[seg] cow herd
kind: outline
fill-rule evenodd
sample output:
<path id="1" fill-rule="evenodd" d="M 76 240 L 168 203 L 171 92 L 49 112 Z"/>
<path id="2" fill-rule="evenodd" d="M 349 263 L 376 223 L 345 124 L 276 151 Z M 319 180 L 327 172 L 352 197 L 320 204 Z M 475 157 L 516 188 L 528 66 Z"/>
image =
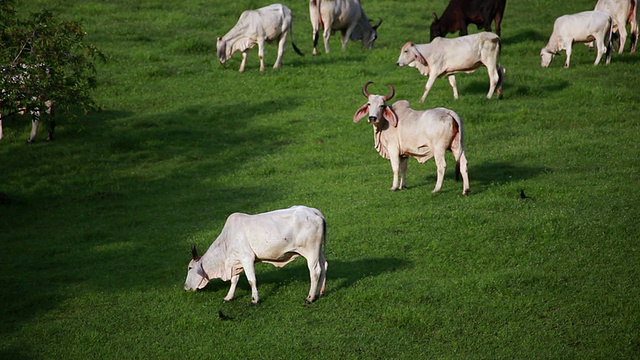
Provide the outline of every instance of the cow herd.
<path id="1" fill-rule="evenodd" d="M 253 263 L 262 261 L 282 267 L 299 255 L 306 257 L 312 284 L 306 302 L 313 302 L 324 293 L 327 267 L 326 252 L 326 221 L 319 210 L 302 206 L 254 215 L 233 214 L 228 218 L 221 233 L 203 256 L 199 256 L 194 246 L 184 290 L 196 290 L 204 287 L 212 277 L 232 281 L 225 302 L 233 297 L 239 275 L 244 269 L 252 292 L 252 303 L 259 302 Z M 419 102 L 423 102 L 436 79 L 447 75 L 455 100 L 459 97 L 454 74 L 460 72 L 470 73 L 482 66 L 487 67 L 490 83 L 487 99 L 495 92 L 501 97 L 505 70 L 499 63 L 501 26 L 506 0 L 451 0 L 440 18 L 435 14 L 431 29 L 431 42 L 426 44 L 405 43 L 402 47 L 396 65 L 417 68 L 421 74 L 429 77 Z M 373 128 L 375 150 L 384 158 L 390 161 L 393 174 L 392 191 L 406 188 L 406 172 L 410 156 L 423 163 L 434 157 L 438 175 L 433 193 L 440 191 L 446 169 L 445 152 L 451 150 L 456 161 L 456 178 L 463 177 L 462 196 L 470 192 L 464 141 L 464 128 L 462 118 L 452 110 L 440 107 L 426 110 L 413 110 L 407 100 L 388 103 L 395 95 L 395 88 L 388 84 L 389 94 L 381 95 L 368 93 L 369 80 L 361 88 L 367 102 L 356 110 L 353 118 L 354 124 L 366 117 Z M 569 67 L 572 43 L 576 42 L 595 43 L 597 65 L 604 54 L 608 65 L 613 51 L 614 33 L 618 33 L 618 52 L 622 53 L 627 36 L 626 25 L 631 24 L 631 52 L 635 51 L 638 33 L 636 18 L 636 0 L 598 0 L 594 10 L 561 16 L 555 21 L 549 41 L 541 51 L 541 67 L 547 67 L 559 51 L 566 50 L 565 67 Z M 255 44 L 259 45 L 260 71 L 264 70 L 263 45 L 265 41 L 279 41 L 278 56 L 274 68 L 281 67 L 283 50 L 291 24 L 291 12 L 285 5 L 275 4 L 256 10 L 244 12 L 235 27 L 218 41 L 218 57 L 223 64 L 235 51 L 242 51 L 243 55 L 240 71 L 245 69 L 246 51 Z M 309 6 L 314 42 L 313 56 L 317 54 L 318 33 L 322 27 L 325 52 L 329 54 L 329 36 L 336 31 L 340 31 L 343 51 L 348 40 L 361 40 L 365 48 L 372 48 L 382 19 L 373 26 L 363 11 L 359 0 L 310 0 Z M 467 24 L 475 24 L 485 32 L 467 35 Z M 457 31 L 460 37 L 447 39 L 442 36 Z M 491 33 L 491 22 L 495 22 L 496 34 Z M 299 51 L 292 40 L 293 50 Z"/>

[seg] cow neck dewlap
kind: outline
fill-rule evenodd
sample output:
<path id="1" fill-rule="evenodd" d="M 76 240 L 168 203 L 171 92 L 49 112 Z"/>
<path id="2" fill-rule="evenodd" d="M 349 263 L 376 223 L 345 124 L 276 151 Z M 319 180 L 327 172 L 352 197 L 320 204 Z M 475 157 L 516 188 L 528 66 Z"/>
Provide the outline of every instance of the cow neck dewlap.
<path id="1" fill-rule="evenodd" d="M 385 141 L 383 141 L 382 137 L 383 131 L 378 131 L 377 127 L 374 125 L 373 127 L 374 131 L 374 135 L 375 147 L 376 151 L 384 158 L 386 159 L 390 159 L 386 145 Z"/>
<path id="2" fill-rule="evenodd" d="M 232 39 L 226 40 L 230 43 L 227 48 L 231 50 L 228 53 L 232 54 L 237 51 L 243 52 L 248 49 L 252 47 L 255 43 L 251 41 L 248 37 L 239 37 Z"/>

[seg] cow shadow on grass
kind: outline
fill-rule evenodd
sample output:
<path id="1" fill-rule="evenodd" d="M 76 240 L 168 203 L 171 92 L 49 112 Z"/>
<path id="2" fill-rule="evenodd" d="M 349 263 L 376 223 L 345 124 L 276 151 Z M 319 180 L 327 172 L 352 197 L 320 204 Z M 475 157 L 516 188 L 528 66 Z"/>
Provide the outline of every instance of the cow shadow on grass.
<path id="1" fill-rule="evenodd" d="M 544 34 L 540 31 L 529 29 L 520 32 L 516 34 L 510 36 L 506 36 L 502 37 L 502 45 L 510 45 L 517 44 L 523 42 L 542 42 L 546 43 L 548 39 L 548 35 Z"/>
<path id="2" fill-rule="evenodd" d="M 540 98 L 548 97 L 555 93 L 562 91 L 571 85 L 569 81 L 561 80 L 551 83 L 543 81 L 532 81 L 525 84 L 521 83 L 509 83 L 508 79 L 503 86 L 503 99 L 509 99 L 532 96 Z M 489 83 L 488 78 L 483 78 L 485 79 L 468 81 L 460 90 L 461 98 L 465 94 L 481 95 L 482 94 L 486 95 L 489 88 Z M 497 99 L 497 93 L 494 94 L 491 100 Z"/>
<path id="3" fill-rule="evenodd" d="M 328 259 L 328 266 L 325 296 L 330 296 L 335 293 L 354 286 L 358 282 L 366 278 L 375 277 L 387 273 L 401 270 L 412 265 L 405 259 L 385 257 L 381 258 L 371 258 L 347 261 Z M 256 264 L 256 280 L 261 301 L 266 301 L 277 294 L 291 283 L 303 283 L 305 290 L 299 295 L 302 300 L 308 295 L 308 286 L 310 285 L 309 272 L 304 258 L 299 258 L 285 268 L 276 268 L 268 264 Z M 243 272 L 238 284 L 234 301 L 251 297 L 251 291 L 245 276 Z M 206 291 L 219 292 L 224 295 L 229 288 L 230 283 L 219 280 L 213 280 L 203 289 L 198 291 Z"/>
<path id="4" fill-rule="evenodd" d="M 470 166 L 469 172 L 473 174 L 469 179 L 473 182 L 479 182 L 484 186 L 492 184 L 503 185 L 513 182 L 522 181 L 536 177 L 543 173 L 548 172 L 549 168 L 529 166 L 515 165 L 510 163 L 497 161 L 499 162 L 487 162 L 477 165 Z"/>

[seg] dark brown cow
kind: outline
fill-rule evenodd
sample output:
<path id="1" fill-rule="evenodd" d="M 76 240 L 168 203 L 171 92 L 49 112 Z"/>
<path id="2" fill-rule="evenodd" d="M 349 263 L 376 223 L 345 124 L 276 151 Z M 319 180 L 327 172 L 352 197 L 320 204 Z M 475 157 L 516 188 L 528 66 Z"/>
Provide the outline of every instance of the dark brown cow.
<path id="1" fill-rule="evenodd" d="M 444 37 L 449 33 L 454 33 L 458 30 L 460 36 L 467 35 L 467 25 L 472 24 L 477 25 L 478 29 L 482 29 L 486 31 L 492 31 L 491 26 L 492 21 L 495 21 L 496 27 L 496 35 L 501 36 L 501 23 L 506 3 L 506 0 L 451 0 L 447 7 L 439 19 L 436 13 L 433 13 L 434 21 L 431 25 L 430 30 L 431 41 L 437 37 Z"/>

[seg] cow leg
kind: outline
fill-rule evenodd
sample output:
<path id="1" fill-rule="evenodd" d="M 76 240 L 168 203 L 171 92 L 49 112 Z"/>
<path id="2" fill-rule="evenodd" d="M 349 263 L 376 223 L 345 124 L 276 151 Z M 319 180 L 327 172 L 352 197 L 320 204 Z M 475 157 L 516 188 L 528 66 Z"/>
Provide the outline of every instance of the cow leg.
<path id="1" fill-rule="evenodd" d="M 496 14 L 495 18 L 494 18 L 496 30 L 496 34 L 499 36 L 501 36 L 501 27 L 502 13 L 501 15 L 499 10 Z"/>
<path id="2" fill-rule="evenodd" d="M 233 299 L 235 292 L 240 276 L 240 273 L 232 276 L 231 281 L 231 285 L 229 290 L 226 296 L 224 297 L 223 302 L 227 302 Z"/>
<path id="3" fill-rule="evenodd" d="M 459 172 L 462 177 L 463 183 L 463 188 L 462 195 L 468 195 L 470 191 L 468 175 L 468 164 L 464 150 L 457 149 L 452 146 L 452 151 L 456 158 L 456 162 Z"/>
<path id="4" fill-rule="evenodd" d="M 600 61 L 603 54 L 606 53 L 606 48 L 604 43 L 604 39 L 599 36 L 595 39 L 596 51 L 597 55 L 595 60 L 594 65 L 598 65 Z"/>
<path id="5" fill-rule="evenodd" d="M 317 45 L 319 36 L 319 32 L 320 16 L 318 7 L 317 0 L 310 0 L 309 5 L 310 20 L 312 25 L 312 30 L 313 50 L 312 55 L 315 56 L 317 55 Z"/>
<path id="6" fill-rule="evenodd" d="M 452 87 L 453 91 L 453 95 L 456 100 L 460 97 L 459 96 L 456 83 L 455 75 L 451 74 L 452 75 L 448 75 L 448 79 L 451 87 Z"/>
<path id="7" fill-rule="evenodd" d="M 624 48 L 627 36 L 626 25 L 627 24 L 619 24 L 618 28 L 619 34 L 619 46 L 618 53 L 622 55 Z"/>
<path id="8" fill-rule="evenodd" d="M 424 102 L 426 98 L 428 93 L 433 85 L 434 82 L 437 77 L 434 75 L 430 74 L 427 82 L 425 86 L 425 90 L 422 96 L 419 101 L 420 103 Z"/>
<path id="9" fill-rule="evenodd" d="M 325 50 L 325 53 L 329 53 L 330 51 L 329 41 L 331 33 L 331 29 L 326 27 L 325 28 L 323 34 L 323 38 Z"/>
<path id="10" fill-rule="evenodd" d="M 279 68 L 282 66 L 282 59 L 285 48 L 287 37 L 287 32 L 284 32 L 281 36 L 281 37 L 278 43 L 278 52 L 276 61 L 273 67 L 274 69 Z"/>
<path id="11" fill-rule="evenodd" d="M 318 256 L 316 256 L 315 260 L 308 258 L 307 263 L 310 275 L 310 288 L 308 296 L 305 300 L 307 303 L 311 303 L 315 301 L 319 296 L 319 287 L 321 279 L 323 272 L 322 268 L 324 264 L 321 264 L 322 258 Z"/>
<path id="12" fill-rule="evenodd" d="M 347 29 L 341 32 L 342 51 L 346 50 L 347 43 L 351 36 L 357 24 L 355 23 L 351 25 L 347 28 Z"/>
<path id="13" fill-rule="evenodd" d="M 441 188 L 446 168 L 445 152 L 444 150 L 434 149 L 434 158 L 436 163 L 437 171 L 437 181 L 435 187 L 432 192 L 433 193 L 439 192 Z"/>
<path id="14" fill-rule="evenodd" d="M 501 76 L 499 66 L 495 64 L 488 66 L 484 64 L 487 69 L 490 81 L 490 87 L 487 96 L 488 99 L 492 98 L 494 92 L 498 86 L 501 82 Z M 501 90 L 500 88 L 499 95 L 501 95 Z"/>
<path id="15" fill-rule="evenodd" d="M 264 71 L 265 70 L 264 59 L 264 46 L 265 44 L 264 39 L 258 39 L 257 43 L 258 47 L 258 54 L 260 62 L 260 71 Z M 277 65 L 277 60 L 276 63 Z"/>
<path id="16" fill-rule="evenodd" d="M 570 58 L 572 51 L 572 45 L 571 43 L 567 44 L 569 45 L 565 44 L 566 54 L 566 60 L 564 66 L 565 68 L 569 68 L 570 64 Z"/>
<path id="17" fill-rule="evenodd" d="M 245 67 L 247 58 L 247 50 L 246 50 L 242 52 L 242 59 L 240 67 L 239 72 L 243 72 L 245 71 Z"/>
<path id="18" fill-rule="evenodd" d="M 258 304 L 259 300 L 259 298 L 257 288 L 255 271 L 253 262 L 249 262 L 251 263 L 243 264 L 245 275 L 251 288 L 252 294 L 252 304 Z"/>
<path id="19" fill-rule="evenodd" d="M 638 40 L 638 26 L 636 16 L 636 6 L 634 6 L 629 16 L 630 29 L 631 53 L 635 53 Z"/>
<path id="20" fill-rule="evenodd" d="M 396 155 L 389 154 L 393 175 L 393 180 L 392 187 L 388 190 L 393 191 L 398 190 L 399 186 L 398 175 L 400 166 L 400 162 L 401 160 L 400 156 Z"/>
<path id="21" fill-rule="evenodd" d="M 408 162 L 409 157 L 400 157 L 399 172 L 400 170 L 400 189 L 406 189 L 406 173 Z"/>

